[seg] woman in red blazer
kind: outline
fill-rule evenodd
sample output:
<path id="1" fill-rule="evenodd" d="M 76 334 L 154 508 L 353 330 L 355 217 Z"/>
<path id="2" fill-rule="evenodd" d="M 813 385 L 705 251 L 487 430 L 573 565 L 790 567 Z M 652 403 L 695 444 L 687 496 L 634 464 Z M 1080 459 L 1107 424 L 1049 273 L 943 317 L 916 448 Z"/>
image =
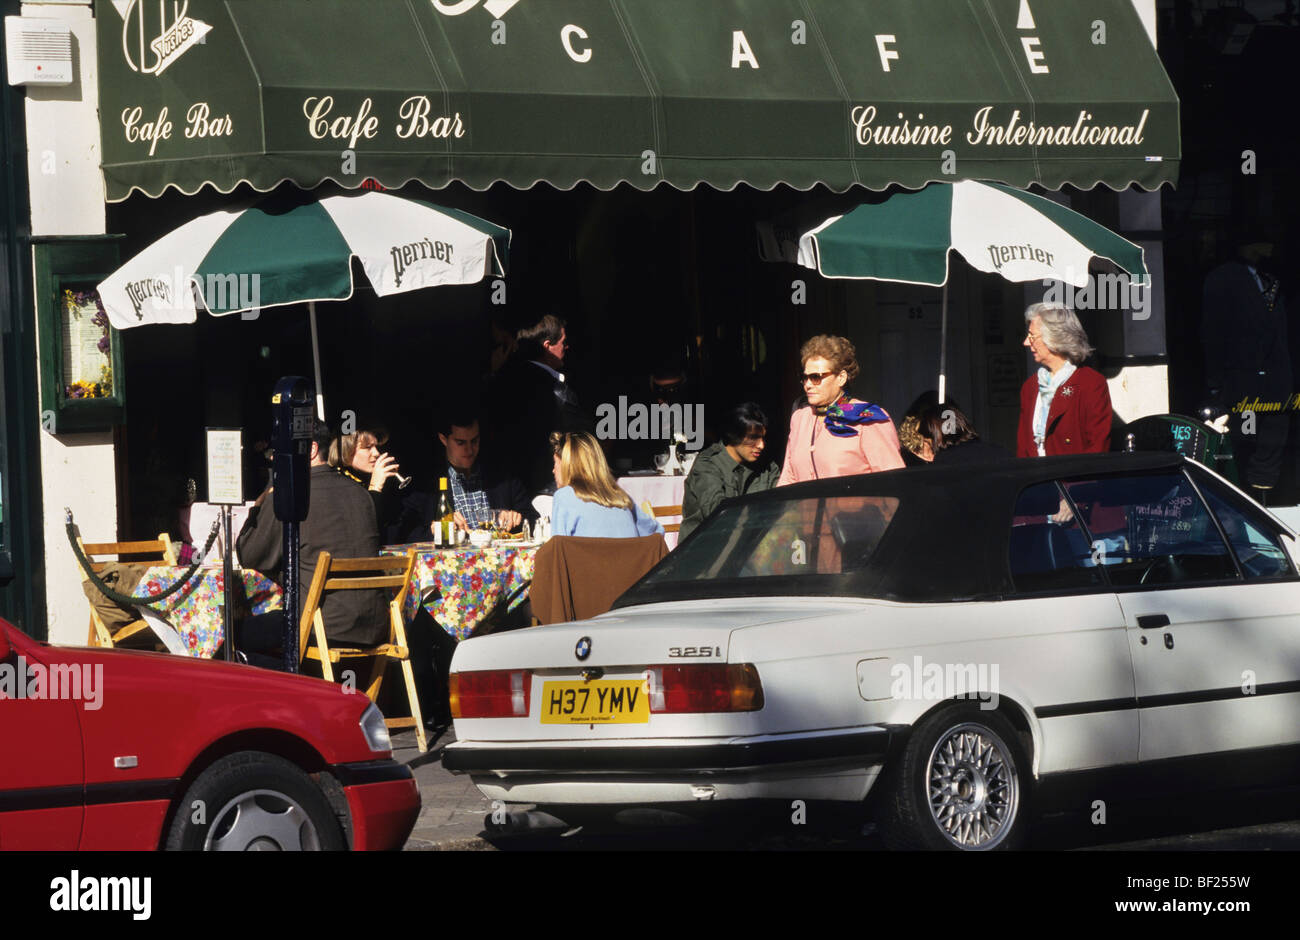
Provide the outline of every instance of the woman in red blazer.
<path id="1" fill-rule="evenodd" d="M 1021 410 L 1017 441 L 1017 457 L 1104 452 L 1109 451 L 1112 410 L 1106 381 L 1100 373 L 1081 364 L 1093 351 L 1075 313 L 1063 305 L 1042 303 L 1029 306 L 1025 314 L 1028 330 L 1023 345 L 1030 348 L 1040 368 L 1026 380 L 1021 390 Z"/>

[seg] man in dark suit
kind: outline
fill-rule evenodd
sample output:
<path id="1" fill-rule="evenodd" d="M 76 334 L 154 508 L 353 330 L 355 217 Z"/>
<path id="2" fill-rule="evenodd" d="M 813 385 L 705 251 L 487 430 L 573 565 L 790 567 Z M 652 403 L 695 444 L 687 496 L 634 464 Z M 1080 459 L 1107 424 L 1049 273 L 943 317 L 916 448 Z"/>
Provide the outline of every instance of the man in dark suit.
<path id="1" fill-rule="evenodd" d="M 433 487 L 414 493 L 404 501 L 403 512 L 398 527 L 404 541 L 426 541 L 430 539 L 434 522 L 438 521 L 439 479 L 445 477 L 449 480 L 448 497 L 459 528 L 467 529 L 489 521 L 499 521 L 502 527 L 512 531 L 519 529 L 524 521 L 536 522 L 537 514 L 531 503 L 532 495 L 520 480 L 491 462 L 480 459 L 481 441 L 480 424 L 476 411 L 465 406 L 447 411 L 439 420 L 438 439 L 445 452 L 432 479 Z"/>
<path id="2" fill-rule="evenodd" d="M 531 326 L 517 331 L 517 352 L 493 379 L 487 390 L 488 412 L 491 416 L 492 444 L 504 470 L 523 482 L 530 493 L 553 491 L 552 458 L 549 437 L 552 431 L 594 430 L 594 423 L 581 406 L 563 369 L 568 343 L 565 320 L 549 313 Z"/>
<path id="3" fill-rule="evenodd" d="M 335 557 L 371 557 L 379 554 L 380 540 L 373 504 L 366 490 L 328 465 L 326 458 L 331 435 L 328 425 L 315 419 L 310 456 L 310 500 L 307 518 L 300 524 L 299 583 L 304 595 L 312 582 L 321 550 Z M 390 630 L 386 599 L 383 591 L 346 591 L 327 595 L 321 609 L 327 638 L 344 646 L 370 646 L 386 641 Z M 237 554 L 242 565 L 260 571 L 278 583 L 283 583 L 283 524 L 274 516 L 269 486 L 250 513 L 237 541 Z M 284 614 L 276 612 L 249 618 L 237 625 L 237 648 L 246 652 L 267 653 L 281 647 Z"/>
<path id="4" fill-rule="evenodd" d="M 1211 400 L 1222 404 L 1230 413 L 1229 427 L 1242 481 L 1258 499 L 1264 502 L 1280 479 L 1290 420 L 1289 408 L 1292 391 L 1292 365 L 1288 347 L 1286 310 L 1279 280 L 1268 271 L 1273 245 L 1262 236 L 1246 233 L 1239 236 L 1236 257 L 1207 274 L 1203 290 L 1202 335 L 1205 350 L 1207 387 Z M 1245 412 L 1254 414 L 1253 428 Z"/>

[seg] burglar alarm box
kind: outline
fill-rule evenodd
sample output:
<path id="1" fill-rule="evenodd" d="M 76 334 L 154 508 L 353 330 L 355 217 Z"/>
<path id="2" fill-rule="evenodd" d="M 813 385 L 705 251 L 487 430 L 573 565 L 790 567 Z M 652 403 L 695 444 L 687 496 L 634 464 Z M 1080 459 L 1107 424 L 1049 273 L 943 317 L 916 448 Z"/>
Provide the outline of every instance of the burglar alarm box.
<path id="1" fill-rule="evenodd" d="M 73 82 L 72 37 L 69 25 L 64 20 L 21 16 L 5 16 L 6 59 L 9 85 L 68 85 Z"/>

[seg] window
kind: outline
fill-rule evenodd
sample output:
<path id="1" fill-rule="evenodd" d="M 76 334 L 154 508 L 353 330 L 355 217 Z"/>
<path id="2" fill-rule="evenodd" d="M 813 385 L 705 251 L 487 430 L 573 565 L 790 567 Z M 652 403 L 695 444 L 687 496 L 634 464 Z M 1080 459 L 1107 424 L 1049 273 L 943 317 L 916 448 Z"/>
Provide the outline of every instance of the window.
<path id="1" fill-rule="evenodd" d="M 1294 572 L 1287 554 L 1275 535 L 1266 534 L 1264 529 L 1248 520 L 1244 511 L 1228 503 L 1232 495 L 1225 492 L 1222 497 L 1207 485 L 1202 484 L 1202 490 L 1211 509 L 1219 521 L 1238 560 L 1246 579 L 1280 578 L 1292 576 Z M 1233 501 L 1240 504 L 1240 500 Z"/>
<path id="2" fill-rule="evenodd" d="M 865 568 L 898 509 L 899 498 L 882 496 L 838 496 L 834 497 L 760 501 L 727 508 L 704 524 L 690 540 L 678 548 L 645 582 L 657 584 L 701 580 L 838 574 Z"/>
<path id="3" fill-rule="evenodd" d="M 1027 593 L 1080 590 L 1103 586 L 1105 581 L 1085 532 L 1073 515 L 1056 483 L 1045 483 L 1029 487 L 1020 494 L 1016 504 L 1010 537 L 1009 564 L 1013 582 L 1018 592 Z"/>
<path id="4" fill-rule="evenodd" d="M 1117 587 L 1143 586 L 1154 587 L 1172 584 L 1236 580 L 1238 576 L 1233 560 L 1211 515 L 1183 473 L 1158 474 L 1065 482 L 1065 488 L 1085 527 L 1092 547 L 1091 561 L 1103 567 L 1111 584 Z"/>

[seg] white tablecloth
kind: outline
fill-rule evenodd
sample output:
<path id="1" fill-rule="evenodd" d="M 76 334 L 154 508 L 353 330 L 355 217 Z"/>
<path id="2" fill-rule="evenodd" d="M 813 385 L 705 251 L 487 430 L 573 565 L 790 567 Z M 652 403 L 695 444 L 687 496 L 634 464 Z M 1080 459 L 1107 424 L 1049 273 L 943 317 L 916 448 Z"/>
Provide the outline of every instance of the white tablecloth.
<path id="1" fill-rule="evenodd" d="M 621 477 L 616 481 L 633 499 L 638 505 L 648 501 L 652 507 L 675 505 L 681 505 L 684 497 L 685 476 L 646 475 Z M 667 532 L 664 536 L 670 550 L 676 548 L 679 532 Z M 660 524 L 680 523 L 681 515 L 657 517 Z"/>
<path id="2" fill-rule="evenodd" d="M 222 507 L 218 505 L 200 502 L 196 502 L 189 507 L 189 518 L 188 523 L 191 535 L 194 541 L 196 553 L 201 550 L 208 537 L 213 522 L 219 518 Z M 243 506 L 232 506 L 232 544 L 239 534 L 254 503 L 250 501 Z M 220 559 L 224 541 L 224 535 L 219 533 L 205 561 L 209 562 Z"/>

